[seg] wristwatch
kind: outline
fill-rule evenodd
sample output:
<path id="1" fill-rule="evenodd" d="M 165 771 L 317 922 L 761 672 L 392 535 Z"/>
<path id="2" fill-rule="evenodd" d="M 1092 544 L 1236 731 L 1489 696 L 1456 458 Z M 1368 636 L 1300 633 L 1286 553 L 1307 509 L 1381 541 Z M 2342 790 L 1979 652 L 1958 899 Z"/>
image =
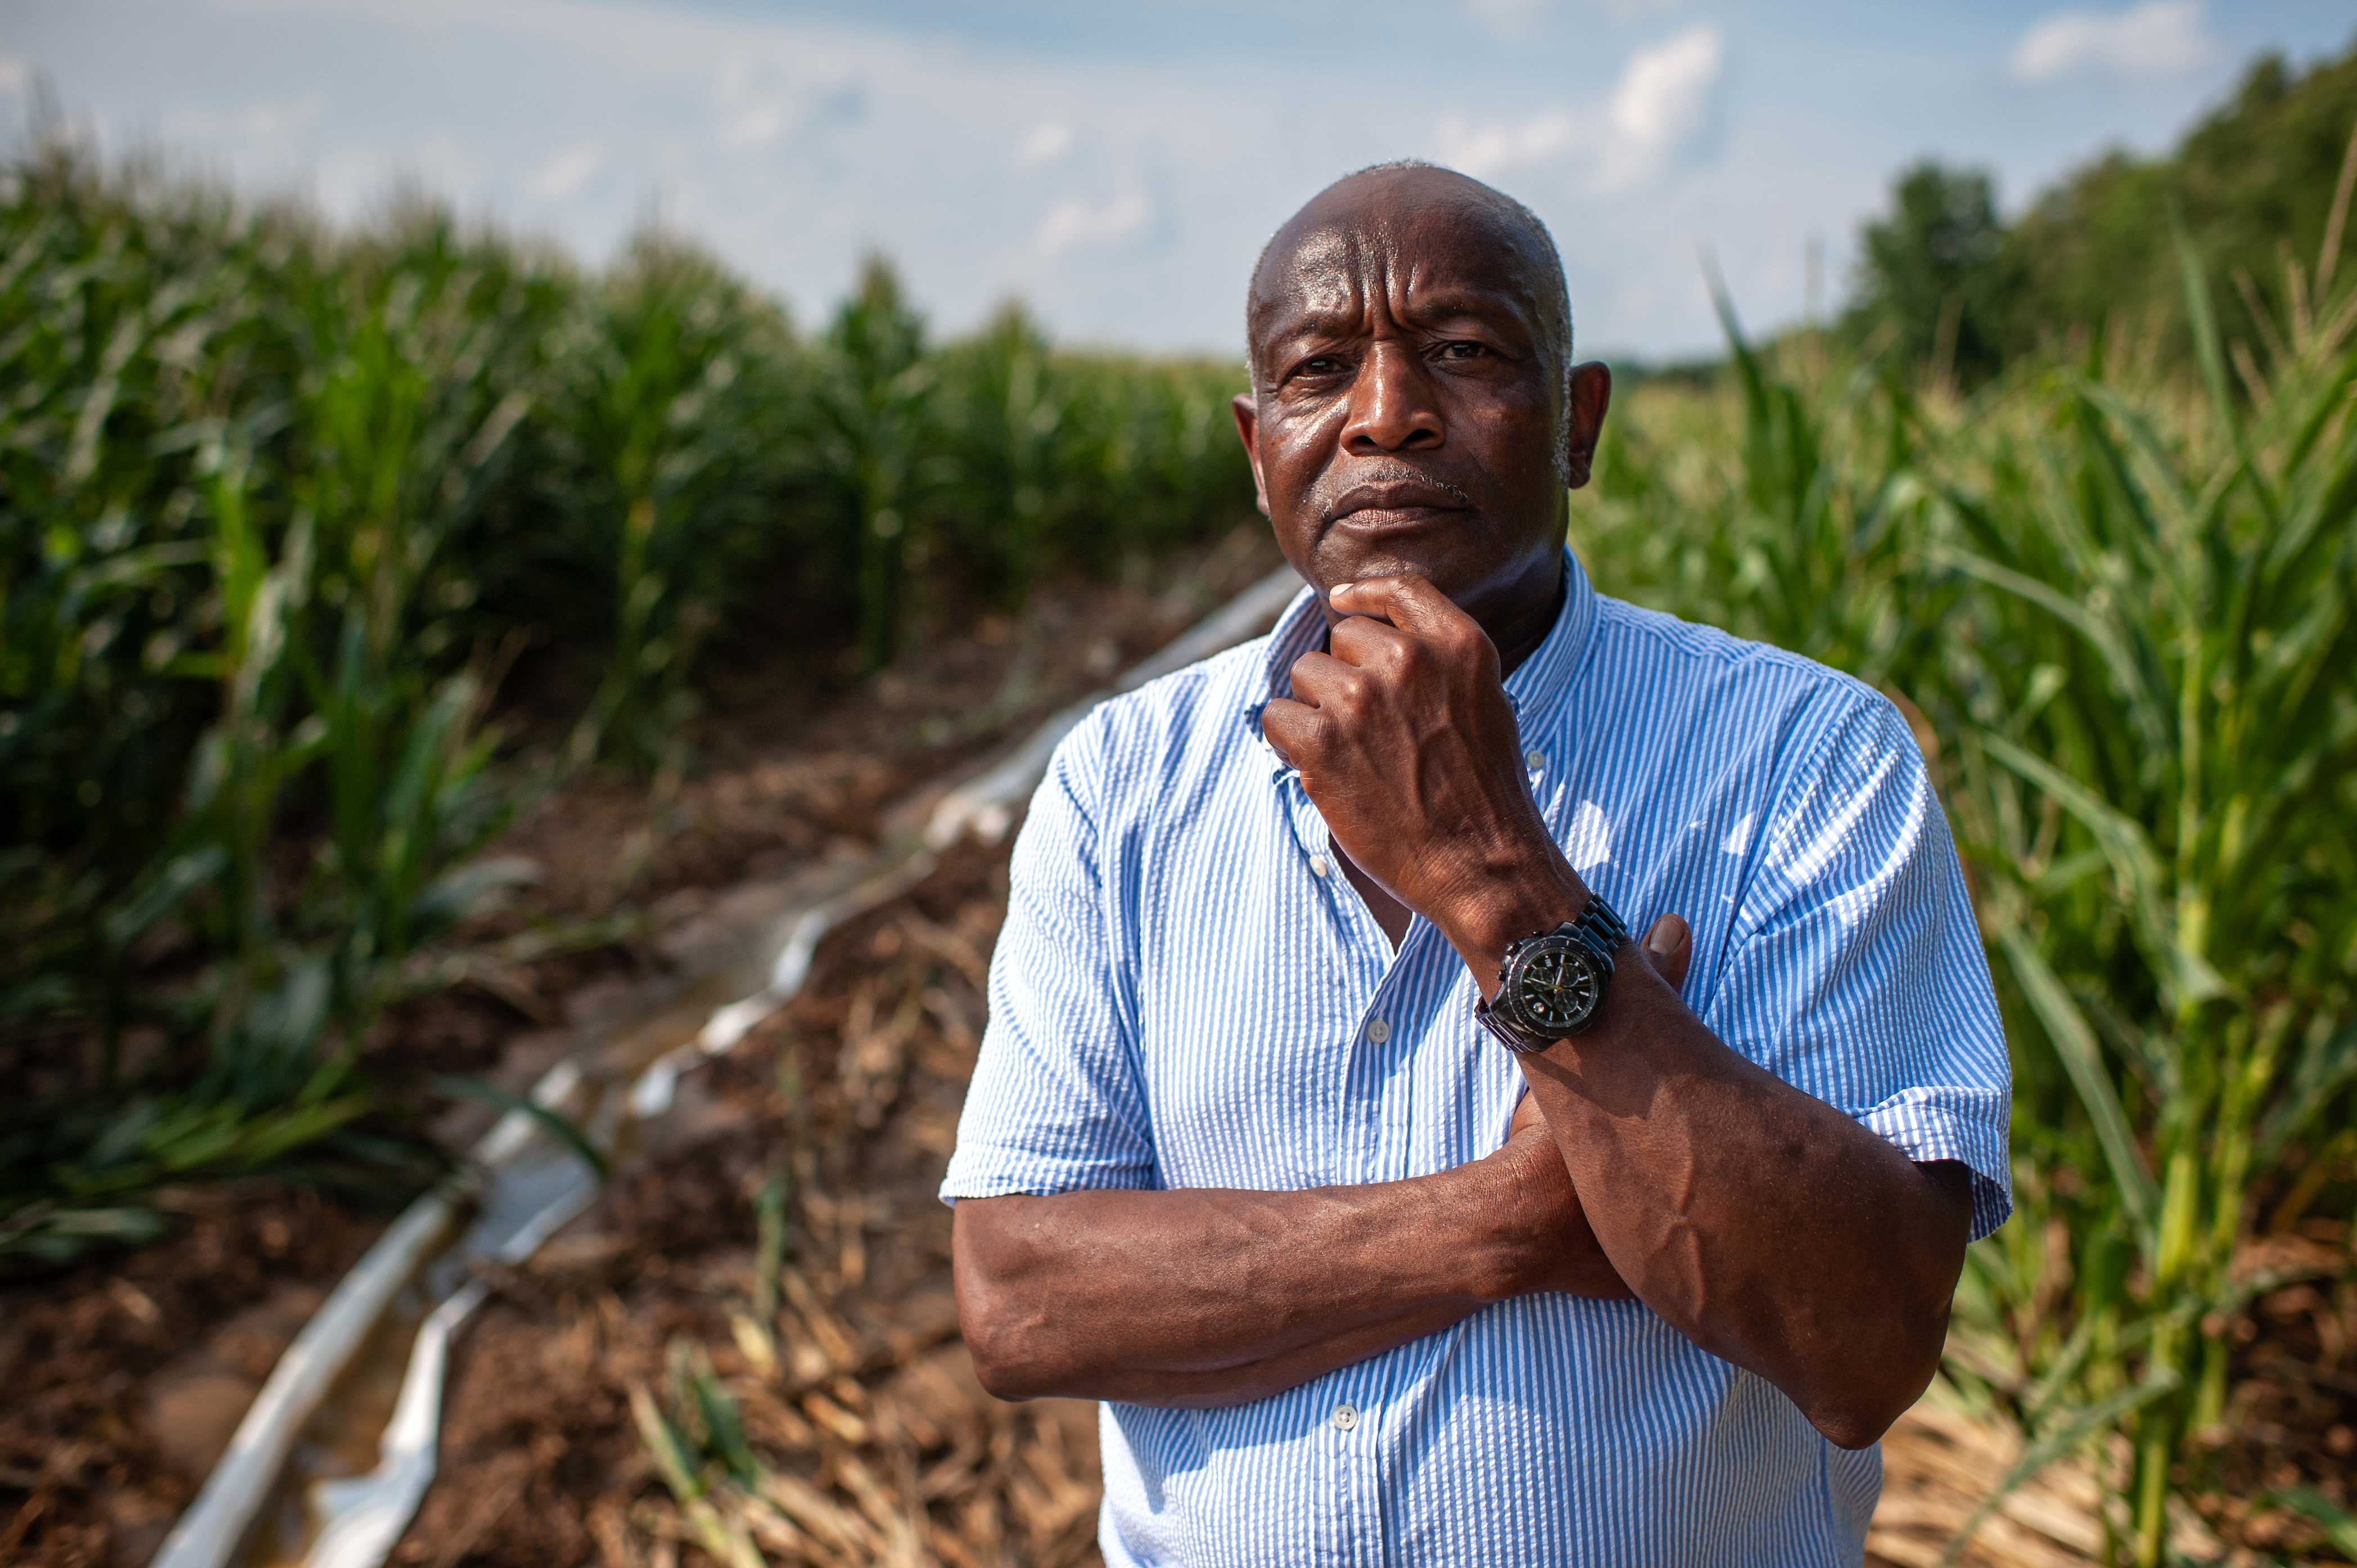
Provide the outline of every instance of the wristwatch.
<path id="1" fill-rule="evenodd" d="M 1600 1010 L 1614 970 L 1611 954 L 1629 937 L 1625 925 L 1601 897 L 1592 893 L 1577 918 L 1518 940 L 1504 954 L 1494 1000 L 1476 1003 L 1476 1019 L 1510 1049 L 1519 1054 L 1534 1053 L 1589 1027 Z"/>

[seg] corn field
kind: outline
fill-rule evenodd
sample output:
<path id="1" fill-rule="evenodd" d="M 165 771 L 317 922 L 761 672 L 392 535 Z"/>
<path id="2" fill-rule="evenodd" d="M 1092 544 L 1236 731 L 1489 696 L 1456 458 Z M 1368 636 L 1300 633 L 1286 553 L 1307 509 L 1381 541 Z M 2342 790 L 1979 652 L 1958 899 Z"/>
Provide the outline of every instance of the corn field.
<path id="1" fill-rule="evenodd" d="M 705 672 L 756 650 L 833 684 L 877 669 L 975 603 L 1018 604 L 1036 581 L 1209 537 L 1246 513 L 1252 492 L 1224 412 L 1235 367 L 1060 353 L 1014 307 L 975 337 L 936 346 L 881 263 L 815 333 L 693 251 L 652 237 L 596 275 L 418 209 L 350 237 L 48 150 L 10 166 L 0 197 L 0 1026 L 36 1086 L 0 1122 L 0 1258 L 23 1267 L 151 1233 L 156 1187 L 267 1168 L 321 1178 L 419 1160 L 361 1052 L 416 955 L 511 874 L 482 854 L 521 790 L 504 759 L 525 735 L 571 765 L 673 768 Z M 2185 1499 L 2217 1487 L 2212 1455 L 2237 1405 L 2231 1329 L 2245 1302 L 2312 1263 L 2272 1243 L 2357 1204 L 2357 279 L 2336 275 L 2337 216 L 2319 260 L 2287 270 L 2288 317 L 2221 314 L 2219 284 L 2184 262 L 2184 308 L 2201 373 L 2190 382 L 2093 334 L 2073 357 L 2016 366 L 1971 395 L 1803 335 L 1755 350 L 1727 311 L 1731 362 L 1708 387 L 1644 386 L 1616 414 L 1573 536 L 1605 590 L 1823 659 L 1890 692 L 1920 728 L 1967 861 L 2015 1053 L 2016 1219 L 1969 1255 L 1945 1371 L 1950 1384 L 2025 1435 L 2015 1483 L 2060 1455 L 2093 1453 L 2113 1495 L 2103 1522 L 2112 1561 L 2156 1568 Z M 697 1500 L 747 1466 L 725 1410 L 638 1412 L 673 1488 Z M 2357 1520 L 2309 1494 L 2280 1499 L 2357 1543 Z"/>
<path id="2" fill-rule="evenodd" d="M 262 1171 L 413 1187 L 425 1159 L 362 1055 L 415 957 L 516 872 L 481 853 L 522 794 L 515 746 L 568 766 L 677 769 L 703 672 L 732 660 L 788 671 L 816 697 L 975 609 L 1017 605 L 1040 572 L 1089 569 L 1217 534 L 1250 512 L 1249 478 L 1224 412 L 1232 367 L 1058 353 L 1015 307 L 974 339 L 935 345 L 882 261 L 816 333 L 684 245 L 650 235 L 597 274 L 415 207 L 353 236 L 51 145 L 0 168 L 0 1036 L 17 1089 L 0 1118 L 0 1266 L 59 1262 L 156 1229 L 143 1196 L 162 1185 Z"/>
<path id="3" fill-rule="evenodd" d="M 2020 1472 L 2116 1432 L 2119 1508 L 2104 1521 L 2116 1562 L 2162 1563 L 2176 1499 L 2213 1484 L 2205 1458 L 2234 1417 L 2229 1331 L 2245 1303 L 2297 1273 L 2269 1249 L 2312 1212 L 2346 1219 L 2356 1194 L 2357 868 L 2347 827 L 2357 809 L 2357 289 L 2335 285 L 2330 251 L 2312 274 L 2293 270 L 2293 319 L 2244 318 L 2260 347 L 2228 342 L 2198 266 L 2184 259 L 2185 304 L 2204 372 L 2196 387 L 2169 382 L 2094 341 L 2080 362 L 2019 368 L 1966 402 L 1796 341 L 1771 360 L 1746 346 L 1728 314 L 1734 371 L 1725 390 L 1643 400 L 1599 466 L 1597 501 L 1576 526 L 1608 588 L 1827 660 L 1890 692 L 1922 729 L 1970 871 L 2014 1048 L 2017 1217 L 1968 1255 L 1946 1373 L 2033 1438 Z M 2357 1542 L 2342 1506 L 2306 1494 L 2285 1500 Z"/>

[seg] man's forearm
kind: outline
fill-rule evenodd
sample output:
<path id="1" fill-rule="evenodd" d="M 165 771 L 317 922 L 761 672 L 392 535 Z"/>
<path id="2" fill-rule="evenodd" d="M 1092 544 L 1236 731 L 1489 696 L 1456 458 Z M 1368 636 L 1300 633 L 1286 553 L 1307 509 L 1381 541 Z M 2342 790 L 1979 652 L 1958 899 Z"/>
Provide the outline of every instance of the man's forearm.
<path id="1" fill-rule="evenodd" d="M 1479 1302 L 1454 1301 L 1427 1307 L 1411 1309 L 1258 1359 L 1205 1371 L 1110 1370 L 1083 1394 L 1088 1397 L 1171 1408 L 1220 1408 L 1272 1396 L 1329 1373 L 1457 1324 L 1480 1307 Z"/>
<path id="2" fill-rule="evenodd" d="M 1488 1302 L 1516 1293 L 1544 1271 L 1512 1222 L 1522 1197 L 1515 1161 L 1491 1158 L 1429 1176 L 1392 1183 L 1284 1192 L 1202 1189 L 1105 1191 L 962 1200 L 953 1234 L 962 1324 L 985 1385 L 1006 1398 L 1060 1394 L 1166 1404 L 1218 1405 L 1258 1398 L 1451 1324 Z"/>
<path id="3" fill-rule="evenodd" d="M 1968 1179 L 1958 1166 L 1919 1166 L 1873 1132 L 1731 1050 L 1691 1013 L 1642 954 L 1629 949 L 1595 1028 L 1523 1059 L 1526 1073 L 1603 1252 L 1642 1301 L 1706 1349 L 1760 1373 L 1784 1390 L 1828 1438 L 1853 1447 L 1872 1442 L 1920 1391 L 1936 1365 L 1969 1219 Z M 1470 936 L 1458 945 L 1476 949 L 1501 937 Z"/>

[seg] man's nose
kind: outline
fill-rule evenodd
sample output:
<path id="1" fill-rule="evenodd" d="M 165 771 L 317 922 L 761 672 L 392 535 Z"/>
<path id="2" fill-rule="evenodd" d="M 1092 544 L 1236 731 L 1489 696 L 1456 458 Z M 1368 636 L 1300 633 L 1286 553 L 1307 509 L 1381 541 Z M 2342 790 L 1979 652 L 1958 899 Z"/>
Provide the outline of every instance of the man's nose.
<path id="1" fill-rule="evenodd" d="M 1351 387 L 1348 421 L 1340 437 L 1345 450 L 1363 456 L 1434 447 L 1442 444 L 1445 432 L 1421 359 L 1409 348 L 1394 343 L 1378 342 Z"/>

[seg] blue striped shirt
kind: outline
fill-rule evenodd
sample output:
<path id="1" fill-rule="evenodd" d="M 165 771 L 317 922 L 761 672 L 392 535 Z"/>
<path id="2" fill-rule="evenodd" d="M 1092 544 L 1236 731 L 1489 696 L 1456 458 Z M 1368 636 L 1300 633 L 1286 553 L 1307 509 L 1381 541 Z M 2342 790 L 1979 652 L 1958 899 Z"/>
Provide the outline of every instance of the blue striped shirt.
<path id="1" fill-rule="evenodd" d="M 990 1020 L 942 1195 L 946 1198 L 1099 1188 L 1298 1188 L 1398 1180 L 1452 1167 L 1498 1149 L 1523 1081 L 1512 1058 L 1477 1027 L 1473 979 L 1439 932 L 1418 918 L 1396 953 L 1337 865 L 1317 807 L 1259 733 L 1258 713 L 1326 628 L 1306 590 L 1270 634 L 1102 704 L 1060 746 L 1014 849 L 1008 916 L 991 965 Z M 1914 1159 L 1969 1165 L 1975 1238 L 2008 1213 L 2008 1065 L 1985 957 L 1946 822 L 1910 728 L 1882 695 L 1807 660 L 1598 596 L 1567 551 L 1566 605 L 1546 639 L 1507 680 L 1535 800 L 1573 866 L 1640 931 L 1663 911 L 1685 915 L 1695 933 L 1686 998 L 1725 1043 L 1881 1134 Z M 1609 1568 L 1857 1564 L 1881 1478 L 1878 1454 L 1835 1448 L 1772 1384 L 1697 1348 L 1641 1304 L 1547 1294 L 1498 1303 L 1450 1327 L 1265 1400 L 1218 1410 L 1103 1406 L 1102 1546 L 1109 1563 L 1485 1564 Z"/>

